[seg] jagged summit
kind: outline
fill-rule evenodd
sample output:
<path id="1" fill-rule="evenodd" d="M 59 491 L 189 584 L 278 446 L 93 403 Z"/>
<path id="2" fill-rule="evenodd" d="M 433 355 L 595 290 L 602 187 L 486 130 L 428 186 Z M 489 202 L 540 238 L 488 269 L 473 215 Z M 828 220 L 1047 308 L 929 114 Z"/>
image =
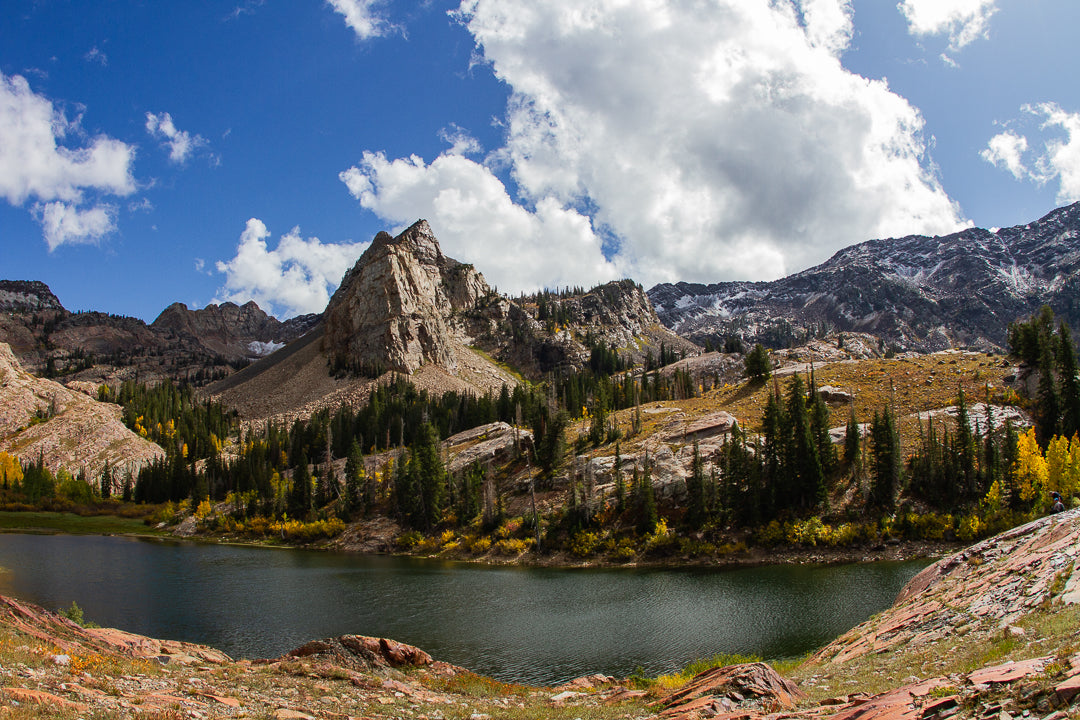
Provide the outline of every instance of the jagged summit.
<path id="1" fill-rule="evenodd" d="M 52 310 L 64 312 L 64 308 L 57 297 L 46 284 L 40 281 L 20 281 L 0 280 L 0 311 L 13 312 L 34 312 Z"/>
<path id="2" fill-rule="evenodd" d="M 322 348 L 336 367 L 366 371 L 383 369 L 411 373 L 430 362 L 452 371 L 459 365 L 458 351 L 466 341 L 467 331 L 453 316 L 473 309 L 481 299 L 489 296 L 491 291 L 484 279 L 473 267 L 444 256 L 438 242 L 426 221 L 420 220 L 394 238 L 384 231 L 376 235 L 371 245 L 346 274 L 324 313 L 324 332 Z"/>
<path id="3" fill-rule="evenodd" d="M 1080 319 L 1076 299 L 1080 291 L 1080 209 L 1080 203 L 1057 209 L 1031 224 L 993 230 L 972 228 L 941 237 L 914 236 L 872 240 L 844 249 L 820 265 L 773 282 L 678 283 L 657 285 L 648 291 L 662 321 L 676 332 L 699 342 L 709 340 L 720 343 L 729 335 L 779 348 L 803 341 L 808 331 L 865 331 L 902 347 L 927 351 L 956 346 L 1003 347 L 1007 324 L 1048 304 L 1074 327 Z"/>

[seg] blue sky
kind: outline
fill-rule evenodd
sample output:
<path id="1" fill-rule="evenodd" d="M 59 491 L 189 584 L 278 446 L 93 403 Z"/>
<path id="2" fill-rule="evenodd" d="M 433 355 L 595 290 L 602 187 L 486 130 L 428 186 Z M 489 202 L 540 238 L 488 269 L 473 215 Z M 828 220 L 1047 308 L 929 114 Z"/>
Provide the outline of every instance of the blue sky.
<path id="1" fill-rule="evenodd" d="M 0 279 L 42 279 L 71 310 L 96 309 L 151 320 L 171 302 L 255 301 L 281 318 L 318 310 L 377 231 L 396 230 L 423 216 L 430 222 L 447 255 L 473 263 L 504 293 L 630 277 L 642 283 L 774 278 L 821 262 L 841 247 L 870 238 L 1025 223 L 1080 197 L 1080 84 L 1075 82 L 1080 4 L 1070 0 L 707 0 L 477 0 L 158 3 L 121 0 L 105 3 L 15 0 L 0 17 Z"/>

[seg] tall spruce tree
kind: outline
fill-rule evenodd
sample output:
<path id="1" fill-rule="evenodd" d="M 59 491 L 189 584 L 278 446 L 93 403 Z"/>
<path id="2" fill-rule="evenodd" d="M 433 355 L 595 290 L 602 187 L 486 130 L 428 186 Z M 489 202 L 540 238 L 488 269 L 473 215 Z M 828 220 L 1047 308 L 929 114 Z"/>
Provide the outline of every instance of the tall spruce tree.
<path id="1" fill-rule="evenodd" d="M 366 514 L 368 510 L 363 501 L 364 468 L 362 451 L 359 443 L 354 437 L 348 451 L 344 472 L 345 476 L 345 490 L 343 500 L 343 504 L 346 514 L 350 514 L 355 511 L 360 510 Z"/>
<path id="2" fill-rule="evenodd" d="M 789 429 L 787 455 L 787 463 L 794 482 L 792 488 L 793 494 L 787 506 L 796 509 L 805 511 L 822 503 L 827 499 L 825 479 L 816 444 L 813 437 L 802 378 L 796 372 L 789 383 L 787 409 Z"/>
<path id="3" fill-rule="evenodd" d="M 1059 325 L 1057 340 L 1057 368 L 1060 381 L 1060 398 L 1061 410 L 1060 433 L 1069 439 L 1080 432 L 1080 381 L 1075 350 L 1069 327 L 1063 320 Z"/>
<path id="4" fill-rule="evenodd" d="M 1037 419 L 1037 433 L 1040 446 L 1045 447 L 1049 440 L 1058 434 L 1061 406 L 1054 376 L 1054 350 L 1051 338 L 1047 337 L 1040 337 L 1040 346 L 1039 377 L 1037 395 L 1038 404 Z"/>
<path id="5" fill-rule="evenodd" d="M 849 410 L 849 416 L 846 427 L 844 451 L 844 461 L 851 470 L 853 477 L 858 477 L 861 469 L 861 459 L 860 455 L 861 439 L 860 427 L 856 417 L 854 403 L 851 403 Z"/>
<path id="6" fill-rule="evenodd" d="M 895 505 L 896 494 L 899 489 L 901 478 L 899 435 L 890 408 L 886 407 L 880 414 L 876 412 L 871 426 L 870 437 L 873 456 L 873 474 L 870 499 L 870 504 L 874 507 L 891 512 Z"/>
<path id="7" fill-rule="evenodd" d="M 690 526 L 696 528 L 701 527 L 705 522 L 708 516 L 708 510 L 706 503 L 704 464 L 701 457 L 699 445 L 695 440 L 693 447 L 693 454 L 691 468 L 691 473 L 686 482 L 687 492 L 687 521 Z"/>

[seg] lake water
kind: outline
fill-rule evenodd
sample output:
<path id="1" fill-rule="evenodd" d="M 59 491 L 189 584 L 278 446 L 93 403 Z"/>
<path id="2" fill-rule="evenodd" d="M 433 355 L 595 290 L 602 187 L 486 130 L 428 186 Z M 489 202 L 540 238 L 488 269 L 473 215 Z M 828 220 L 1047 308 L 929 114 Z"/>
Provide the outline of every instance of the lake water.
<path id="1" fill-rule="evenodd" d="M 553 569 L 490 567 L 414 559 L 99 536 L 0 534 L 0 592 L 58 610 L 77 602 L 94 622 L 146 635 L 212 645 L 236 657 L 275 657 L 312 639 L 348 634 L 388 637 L 421 647 L 434 657 L 504 680 L 550 686 L 594 671 L 624 677 L 639 669 L 650 676 L 672 671 L 697 658 L 723 653 L 759 654 L 767 659 L 798 656 L 818 647 L 891 604 L 899 591 L 928 561 L 832 566 L 777 566 L 732 570 L 688 569 Z"/>

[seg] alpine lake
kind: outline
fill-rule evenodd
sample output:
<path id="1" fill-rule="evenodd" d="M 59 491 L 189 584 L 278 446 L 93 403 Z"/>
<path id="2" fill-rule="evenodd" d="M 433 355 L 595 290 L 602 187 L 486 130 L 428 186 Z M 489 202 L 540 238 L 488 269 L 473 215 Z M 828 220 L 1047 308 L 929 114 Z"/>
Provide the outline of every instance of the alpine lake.
<path id="1" fill-rule="evenodd" d="M 654 676 L 679 669 L 694 660 L 729 653 L 777 659 L 803 656 L 892 604 L 898 592 L 929 560 L 838 565 L 778 565 L 739 569 L 687 568 L 558 569 L 449 563 L 434 560 L 241 546 L 120 536 L 0 533 L 0 592 L 56 610 L 77 603 L 94 623 L 151 636 L 207 644 L 238 658 L 274 658 L 313 639 L 349 634 L 386 637 L 418 646 L 436 658 L 503 681 L 548 686 L 590 673 Z"/>

